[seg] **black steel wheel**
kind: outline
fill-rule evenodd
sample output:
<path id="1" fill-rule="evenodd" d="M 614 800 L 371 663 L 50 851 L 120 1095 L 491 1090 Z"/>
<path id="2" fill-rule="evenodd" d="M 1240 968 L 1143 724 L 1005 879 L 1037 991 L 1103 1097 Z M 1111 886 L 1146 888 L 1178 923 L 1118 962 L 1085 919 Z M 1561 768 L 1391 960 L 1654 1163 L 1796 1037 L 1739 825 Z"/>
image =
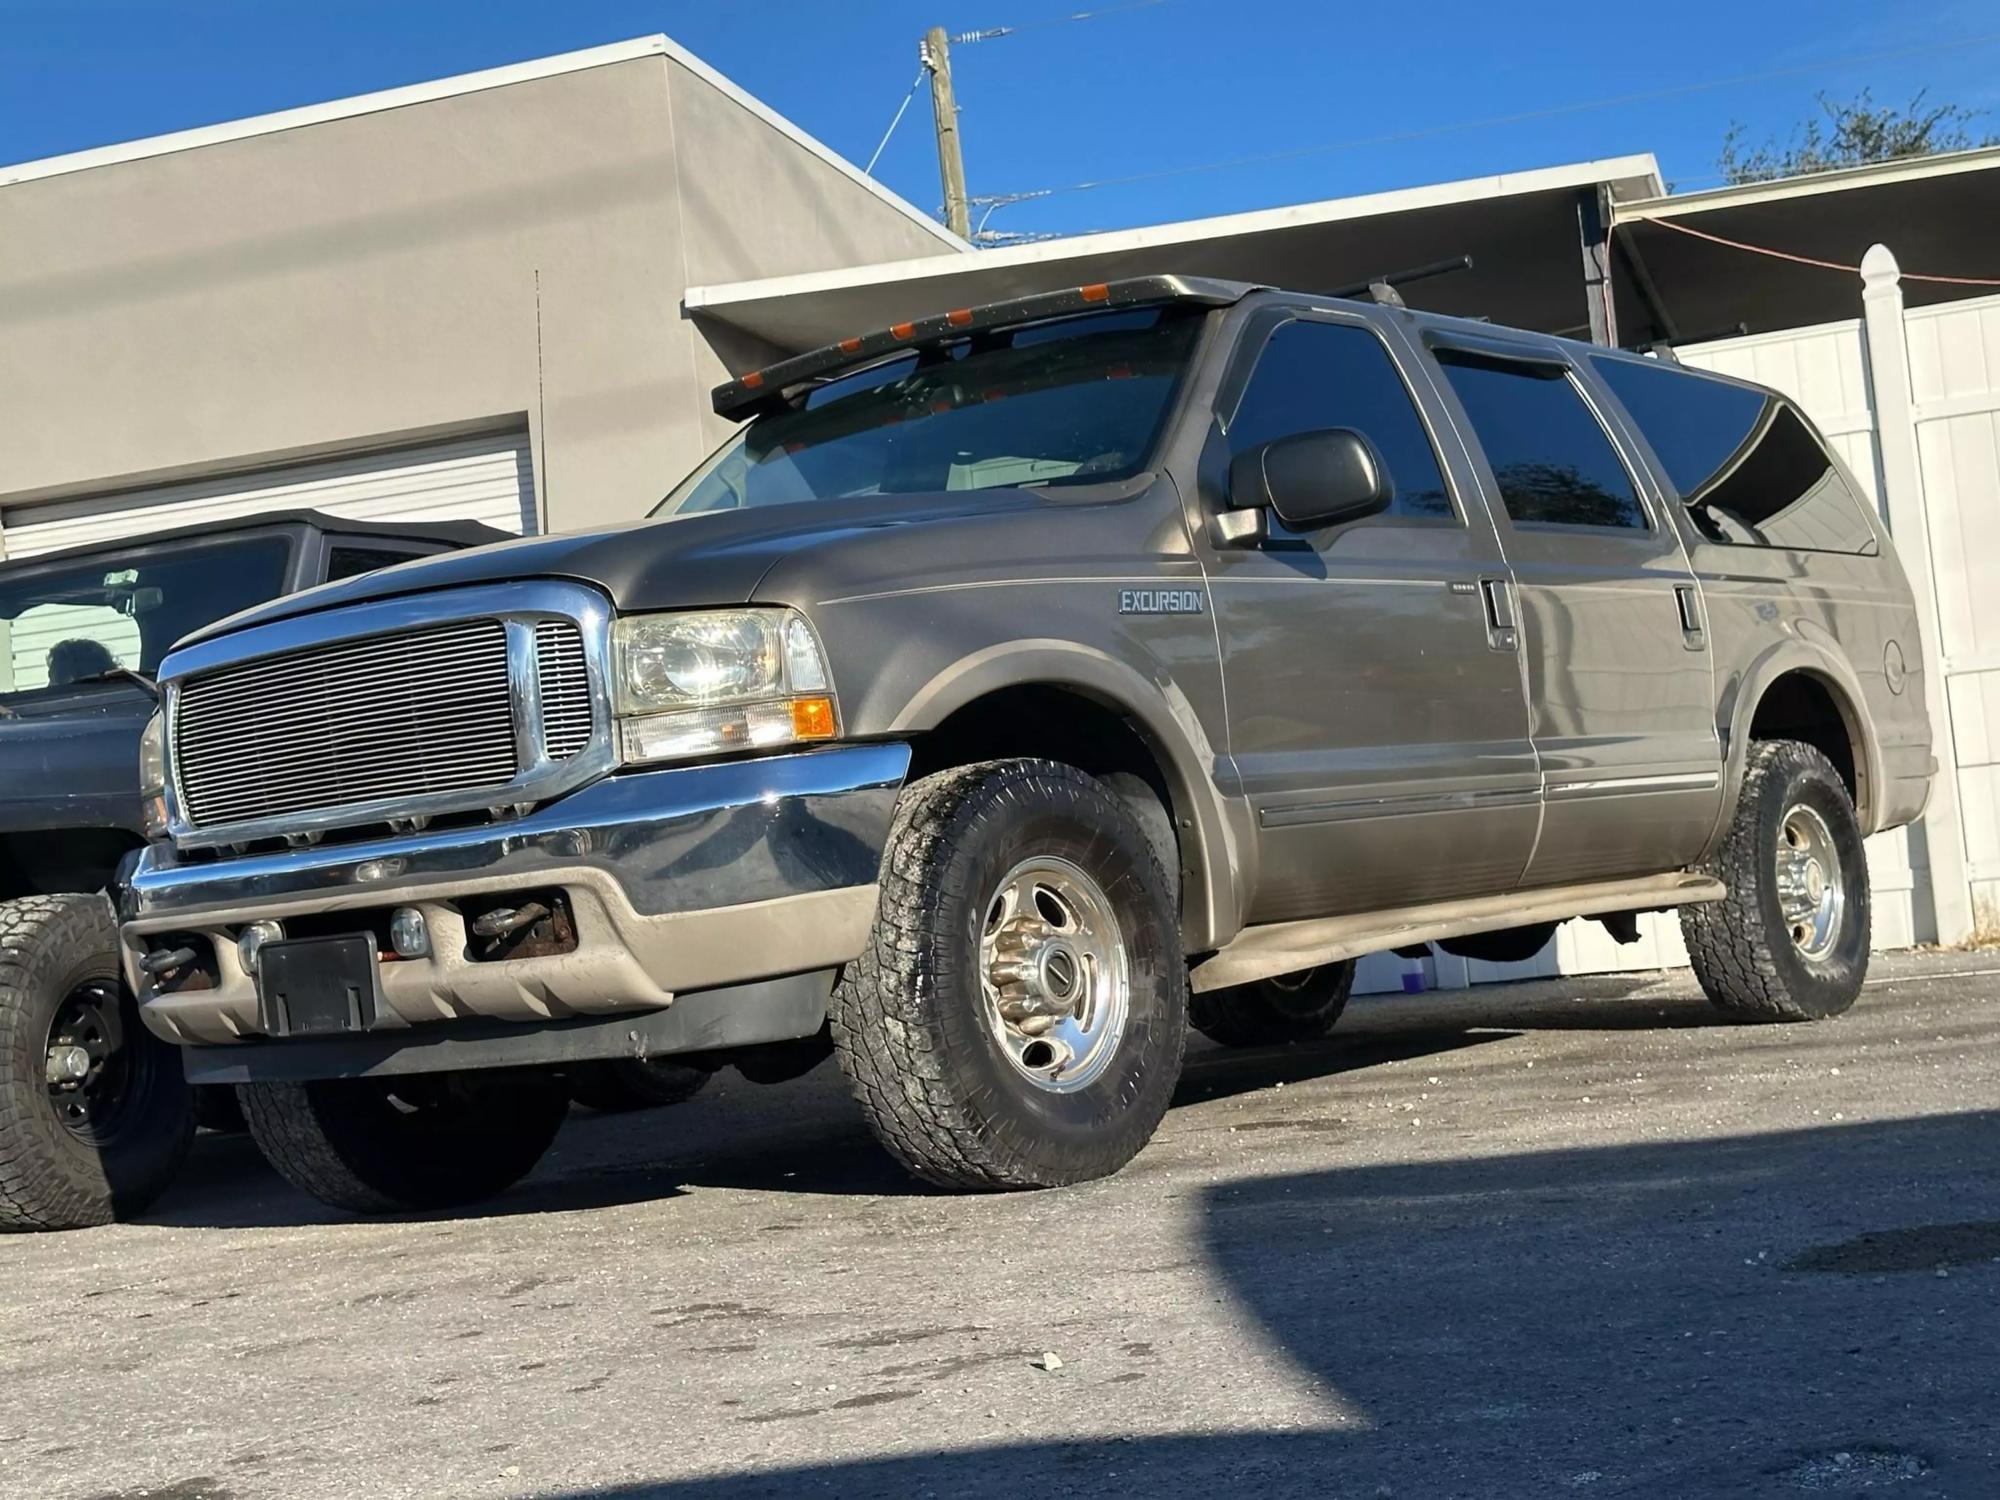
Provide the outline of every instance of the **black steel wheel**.
<path id="1" fill-rule="evenodd" d="M 45 1229 L 86 1227 L 129 1216 L 151 1203 L 172 1179 L 186 1151 L 193 1126 L 192 1098 L 175 1048 L 148 1032 L 119 973 L 115 921 L 103 896 L 76 894 L 25 898 L 0 904 L 0 1228 Z"/>

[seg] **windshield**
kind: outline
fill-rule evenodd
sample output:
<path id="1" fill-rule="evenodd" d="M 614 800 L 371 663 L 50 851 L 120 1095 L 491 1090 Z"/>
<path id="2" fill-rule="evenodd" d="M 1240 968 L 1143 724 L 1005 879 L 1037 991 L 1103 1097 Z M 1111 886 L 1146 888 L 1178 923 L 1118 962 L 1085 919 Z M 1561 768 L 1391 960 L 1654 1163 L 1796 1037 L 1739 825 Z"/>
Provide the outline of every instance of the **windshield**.
<path id="1" fill-rule="evenodd" d="M 1192 310 L 1155 306 L 1000 330 L 938 345 L 820 384 L 784 410 L 758 417 L 663 500 L 652 514 L 659 516 L 858 496 L 1116 481 L 1142 472 L 1160 435 L 1202 315 Z"/>
<path id="2" fill-rule="evenodd" d="M 179 546 L 151 552 L 137 546 L 129 557 L 110 554 L 66 567 L 25 570 L 0 579 L 0 697 L 10 698 L 98 679 L 121 668 L 153 674 L 169 647 L 178 639 L 225 616 L 283 593 L 291 544 L 282 535 Z"/>

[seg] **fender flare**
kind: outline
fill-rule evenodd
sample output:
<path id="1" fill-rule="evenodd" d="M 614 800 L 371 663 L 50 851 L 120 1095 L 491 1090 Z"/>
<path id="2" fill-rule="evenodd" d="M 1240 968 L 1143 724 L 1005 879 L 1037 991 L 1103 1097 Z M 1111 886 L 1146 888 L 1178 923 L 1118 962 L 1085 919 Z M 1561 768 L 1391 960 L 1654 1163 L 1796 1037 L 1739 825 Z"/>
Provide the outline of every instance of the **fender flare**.
<path id="1" fill-rule="evenodd" d="M 1743 670 L 1731 694 L 1725 694 L 1726 722 L 1719 723 L 1725 752 L 1723 796 L 1716 827 L 1703 858 L 1713 852 L 1733 820 L 1746 769 L 1752 722 L 1771 685 L 1786 675 L 1801 674 L 1814 678 L 1826 689 L 1842 719 L 1854 755 L 1856 812 L 1865 835 L 1877 831 L 1881 803 L 1882 751 L 1863 707 L 1867 700 L 1858 678 L 1842 657 L 1808 640 L 1792 638 L 1769 647 Z"/>
<path id="2" fill-rule="evenodd" d="M 977 651 L 942 668 L 912 694 L 889 728 L 891 734 L 913 734 L 936 728 L 953 714 L 980 699 L 1005 689 L 1033 686 L 1067 688 L 1094 699 L 1132 720 L 1168 779 L 1190 886 L 1183 899 L 1184 943 L 1190 953 L 1208 951 L 1237 933 L 1254 875 L 1255 841 L 1244 809 L 1221 796 L 1216 773 L 1223 761 L 1183 691 L 1168 677 L 1149 678 L 1127 663 L 1074 641 L 1044 638 L 1002 643 Z"/>

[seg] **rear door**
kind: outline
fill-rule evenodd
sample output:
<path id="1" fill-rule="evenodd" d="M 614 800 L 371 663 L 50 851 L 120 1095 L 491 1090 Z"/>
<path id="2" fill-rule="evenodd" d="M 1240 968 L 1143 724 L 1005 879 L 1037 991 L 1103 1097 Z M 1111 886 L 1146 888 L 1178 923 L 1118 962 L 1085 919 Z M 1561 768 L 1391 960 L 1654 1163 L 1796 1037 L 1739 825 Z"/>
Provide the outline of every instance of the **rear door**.
<path id="1" fill-rule="evenodd" d="M 1515 633 L 1489 623 L 1484 600 L 1507 579 L 1495 533 L 1461 455 L 1438 443 L 1414 398 L 1410 355 L 1358 312 L 1268 308 L 1251 318 L 1221 389 L 1202 471 L 1203 523 L 1196 528 L 1220 637 L 1231 762 L 1258 821 L 1259 874 L 1249 916 L 1259 922 L 1383 908 L 1514 888 L 1533 844 L 1540 797 Z M 1397 495 L 1388 513 L 1300 536 L 1270 518 L 1267 536 L 1225 545 L 1209 524 L 1227 500 L 1228 461 L 1258 444 L 1298 432 L 1348 426 L 1367 435 L 1387 465 Z"/>
<path id="2" fill-rule="evenodd" d="M 1679 536 L 1623 438 L 1603 416 L 1593 386 L 1560 345 L 1433 333 L 1427 341 L 1490 495 L 1503 550 L 1515 581 L 1533 741 L 1540 763 L 1545 803 L 1541 833 L 1524 878 L 1530 887 L 1660 873 L 1696 860 L 1714 827 L 1721 796 L 1721 745 L 1715 730 L 1713 673 L 1701 597 Z"/>

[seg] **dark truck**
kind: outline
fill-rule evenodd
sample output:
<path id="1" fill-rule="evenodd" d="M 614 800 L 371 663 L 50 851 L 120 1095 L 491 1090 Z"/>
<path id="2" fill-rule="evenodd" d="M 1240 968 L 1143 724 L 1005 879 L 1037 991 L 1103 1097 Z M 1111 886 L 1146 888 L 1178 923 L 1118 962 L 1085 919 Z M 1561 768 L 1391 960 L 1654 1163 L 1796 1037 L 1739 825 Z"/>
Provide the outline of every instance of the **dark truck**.
<path id="1" fill-rule="evenodd" d="M 158 706 L 152 675 L 174 640 L 227 616 L 292 592 L 444 551 L 504 539 L 505 533 L 473 523 L 378 524 L 294 512 L 101 544 L 0 564 L 0 1228 L 65 1228 L 97 1223 L 141 1208 L 170 1180 L 186 1148 L 196 1111 L 176 1050 L 147 1032 L 120 974 L 112 909 L 104 894 L 120 861 L 160 829 L 134 795 L 144 728 Z"/>
<path id="2" fill-rule="evenodd" d="M 191 1078 L 234 1083 L 262 1150 L 306 1191 L 359 1211 L 463 1201 L 500 1189 L 534 1164 L 562 1119 L 565 1070 L 604 1057 L 670 1057 L 777 1078 L 834 1053 L 883 1146 L 926 1180 L 969 1189 L 1062 1185 L 1117 1170 L 1150 1138 L 1174 1090 L 1189 1024 L 1230 1045 L 1317 1037 L 1341 1012 L 1357 954 L 1432 943 L 1482 958 L 1526 954 L 1579 915 L 1634 939 L 1638 912 L 1678 908 L 1700 982 L 1718 1007 L 1754 1019 L 1828 1018 L 1856 1000 L 1870 951 L 1865 835 L 1918 817 L 1933 774 L 1916 608 L 1878 516 L 1808 421 L 1778 393 L 1632 354 L 1371 303 L 1162 276 L 937 313 L 747 373 L 714 396 L 743 429 L 637 527 L 464 552 L 273 604 L 198 634 L 170 656 L 144 791 L 162 825 L 121 890 L 125 960 L 151 1030 L 184 1046 Z"/>

